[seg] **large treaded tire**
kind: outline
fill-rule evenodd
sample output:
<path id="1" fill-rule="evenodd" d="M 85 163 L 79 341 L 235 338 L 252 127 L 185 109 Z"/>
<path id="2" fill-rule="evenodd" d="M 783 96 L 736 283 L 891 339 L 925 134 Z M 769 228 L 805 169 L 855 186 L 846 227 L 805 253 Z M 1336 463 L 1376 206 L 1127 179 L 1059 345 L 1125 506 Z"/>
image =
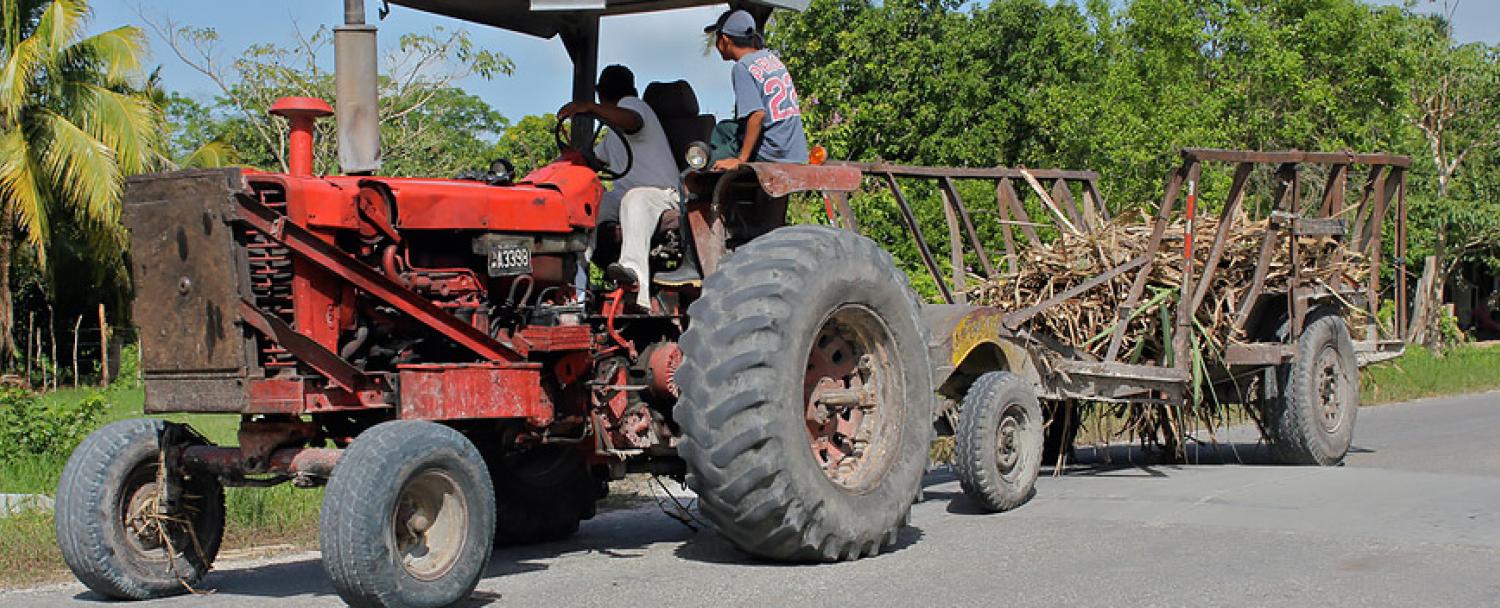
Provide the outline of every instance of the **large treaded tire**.
<path id="1" fill-rule="evenodd" d="M 169 564 L 164 553 L 157 559 L 155 547 L 143 550 L 127 529 L 125 513 L 131 501 L 147 483 L 154 489 L 162 435 L 167 423 L 153 419 L 133 419 L 113 423 L 91 433 L 71 455 L 61 475 L 55 501 L 55 525 L 59 547 L 67 565 L 88 589 L 110 598 L 138 600 L 159 598 L 188 592 L 187 585 L 197 585 L 211 567 L 219 549 L 224 527 L 224 490 L 214 477 L 201 475 L 182 480 L 185 511 L 190 513 L 198 549 L 194 545 L 185 528 L 174 529 L 171 535 L 177 554 Z"/>
<path id="2" fill-rule="evenodd" d="M 577 532 L 580 521 L 592 518 L 596 513 L 597 501 L 605 496 L 607 485 L 591 474 L 585 462 L 574 448 L 562 446 L 542 446 L 523 452 L 491 456 L 489 469 L 494 483 L 497 509 L 495 535 L 496 545 L 523 545 L 560 540 Z"/>
<path id="3" fill-rule="evenodd" d="M 494 532 L 494 499 L 491 479 L 480 454 L 469 440 L 452 428 L 428 421 L 392 421 L 381 423 L 360 434 L 339 460 L 328 483 L 322 504 L 320 542 L 324 567 L 340 597 L 352 607 L 434 607 L 454 605 L 468 598 L 483 574 L 490 556 Z M 398 521 L 398 508 L 414 484 L 446 477 L 457 495 L 451 502 L 441 501 L 443 509 L 461 507 L 462 516 L 449 543 L 424 542 L 428 556 L 451 555 L 451 563 L 428 572 L 415 572 L 403 564 L 397 524 L 412 526 L 411 520 Z M 436 514 L 426 520 L 435 535 L 445 519 Z"/>
<path id="4" fill-rule="evenodd" d="M 700 496 L 701 512 L 738 548 L 762 558 L 793 561 L 831 561 L 877 554 L 906 522 L 924 473 L 933 432 L 934 398 L 925 327 L 920 323 L 918 299 L 890 256 L 867 238 L 826 227 L 796 226 L 776 230 L 741 247 L 704 281 L 703 297 L 689 307 L 690 326 L 682 341 L 684 361 L 678 375 L 683 394 L 673 413 L 685 433 L 679 451 L 688 466 L 687 484 Z M 900 431 L 887 436 L 889 454 L 857 493 L 836 485 L 816 463 L 806 427 L 804 385 L 810 348 L 826 319 L 838 309 L 853 305 L 875 313 L 887 328 L 904 398 L 891 412 Z"/>
<path id="5" fill-rule="evenodd" d="M 1283 463 L 1328 466 L 1340 464 L 1350 447 L 1359 406 L 1358 381 L 1358 366 L 1347 325 L 1338 314 L 1326 313 L 1311 315 L 1297 343 L 1297 357 L 1291 364 L 1274 368 L 1275 387 L 1267 387 L 1273 396 L 1265 402 L 1265 423 L 1268 441 L 1274 455 Z M 1329 396 L 1337 406 L 1332 410 L 1325 410 L 1324 396 Z M 1334 412 L 1334 421 L 1325 420 L 1325 413 Z"/>
<path id="6" fill-rule="evenodd" d="M 959 415 L 960 421 L 956 436 L 956 468 L 963 492 L 988 512 L 1003 512 L 1018 507 L 1030 498 L 1040 470 L 1044 437 L 1042 411 L 1034 391 L 1024 379 L 1009 372 L 999 371 L 982 374 L 973 384 L 965 395 Z M 1010 466 L 1003 466 L 999 446 L 1003 424 L 1010 425 Z"/>

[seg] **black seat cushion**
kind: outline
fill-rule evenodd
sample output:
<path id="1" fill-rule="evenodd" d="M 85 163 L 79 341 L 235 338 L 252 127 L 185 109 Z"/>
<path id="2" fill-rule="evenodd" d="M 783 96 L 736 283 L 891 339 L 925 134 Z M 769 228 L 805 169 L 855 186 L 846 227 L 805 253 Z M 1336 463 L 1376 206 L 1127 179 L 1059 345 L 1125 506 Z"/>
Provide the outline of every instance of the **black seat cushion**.
<path id="1" fill-rule="evenodd" d="M 680 170 L 686 168 L 685 151 L 690 144 L 696 141 L 708 142 L 715 124 L 715 118 L 709 114 L 700 114 L 698 101 L 690 84 L 683 79 L 671 82 L 655 82 L 648 84 L 642 99 L 655 112 L 667 137 L 671 152 Z"/>

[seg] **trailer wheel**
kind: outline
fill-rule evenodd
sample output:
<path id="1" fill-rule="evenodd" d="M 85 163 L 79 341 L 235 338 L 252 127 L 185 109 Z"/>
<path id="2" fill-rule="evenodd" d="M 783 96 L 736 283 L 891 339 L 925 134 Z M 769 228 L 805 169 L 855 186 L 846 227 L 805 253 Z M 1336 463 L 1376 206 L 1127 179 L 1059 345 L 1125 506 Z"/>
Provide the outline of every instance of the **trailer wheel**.
<path id="1" fill-rule="evenodd" d="M 962 489 L 968 497 L 990 512 L 1003 512 L 1021 505 L 1029 499 L 1040 470 L 1044 437 L 1041 408 L 1032 388 L 1020 377 L 1008 372 L 988 372 L 979 377 L 966 394 L 959 414 L 960 420 L 956 438 L 956 467 Z"/>
<path id="2" fill-rule="evenodd" d="M 490 474 L 494 481 L 497 510 L 494 542 L 501 545 L 531 544 L 562 539 L 576 533 L 580 522 L 595 516 L 597 501 L 605 495 L 606 485 L 590 473 L 586 464 L 576 450 L 561 446 L 541 446 L 524 452 L 511 452 L 494 456 L 490 461 Z"/>
<path id="3" fill-rule="evenodd" d="M 1346 323 L 1338 314 L 1323 314 L 1310 319 L 1297 341 L 1297 357 L 1291 364 L 1278 366 L 1274 372 L 1275 386 L 1267 388 L 1272 397 L 1265 401 L 1265 422 L 1269 443 L 1273 452 L 1281 461 L 1291 464 L 1312 464 L 1328 466 L 1340 463 L 1350 447 L 1359 404 L 1357 363 Z"/>
<path id="4" fill-rule="evenodd" d="M 224 526 L 224 494 L 216 478 L 200 475 L 182 479 L 181 496 L 177 512 L 157 515 L 161 442 L 166 422 L 152 419 L 134 419 L 113 423 L 90 434 L 70 457 L 61 475 L 55 501 L 56 536 L 63 558 L 78 579 L 94 592 L 115 599 L 150 599 L 185 593 L 208 572 L 219 548 Z"/>
<path id="5" fill-rule="evenodd" d="M 875 555 L 903 524 L 919 490 L 933 433 L 934 395 L 924 326 L 919 321 L 919 302 L 890 256 L 865 237 L 825 227 L 798 226 L 778 229 L 738 249 L 704 284 L 704 295 L 689 308 L 690 326 L 683 339 L 684 361 L 678 375 L 683 394 L 673 413 L 685 432 L 679 451 L 688 466 L 687 484 L 700 496 L 701 511 L 736 547 L 769 559 L 829 561 Z"/>
<path id="6" fill-rule="evenodd" d="M 404 607 L 453 605 L 469 597 L 484 572 L 493 544 L 495 504 L 491 480 L 480 454 L 468 439 L 452 428 L 427 421 L 392 421 L 379 424 L 359 435 L 341 457 L 329 481 L 322 504 L 320 539 L 324 567 L 341 598 L 352 606 Z"/>

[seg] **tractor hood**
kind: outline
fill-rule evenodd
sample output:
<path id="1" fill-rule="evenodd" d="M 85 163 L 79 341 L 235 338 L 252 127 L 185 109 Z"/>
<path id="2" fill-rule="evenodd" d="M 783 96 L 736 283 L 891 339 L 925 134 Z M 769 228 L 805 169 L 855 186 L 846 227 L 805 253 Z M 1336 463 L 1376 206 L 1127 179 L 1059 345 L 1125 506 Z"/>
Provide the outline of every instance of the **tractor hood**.
<path id="1" fill-rule="evenodd" d="M 391 3 L 471 22 L 483 24 L 549 39 L 557 34 L 573 31 L 602 16 L 643 13 L 692 7 L 720 5 L 726 2 L 711 0 L 391 0 Z M 800 11 L 807 7 L 810 0 L 758 0 L 753 2 L 730 2 L 730 6 L 747 9 L 761 17 L 776 8 Z"/>

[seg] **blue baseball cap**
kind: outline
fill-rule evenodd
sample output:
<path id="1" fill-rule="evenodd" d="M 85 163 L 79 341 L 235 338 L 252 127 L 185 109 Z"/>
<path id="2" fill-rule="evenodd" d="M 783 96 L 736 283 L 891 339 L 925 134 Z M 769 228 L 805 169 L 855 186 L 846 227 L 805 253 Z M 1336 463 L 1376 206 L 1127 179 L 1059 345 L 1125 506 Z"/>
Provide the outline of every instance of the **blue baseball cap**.
<path id="1" fill-rule="evenodd" d="M 731 10 L 723 12 L 715 23 L 704 28 L 704 33 L 719 33 L 737 38 L 748 37 L 756 33 L 756 23 L 753 17 L 747 12 L 743 10 Z"/>

